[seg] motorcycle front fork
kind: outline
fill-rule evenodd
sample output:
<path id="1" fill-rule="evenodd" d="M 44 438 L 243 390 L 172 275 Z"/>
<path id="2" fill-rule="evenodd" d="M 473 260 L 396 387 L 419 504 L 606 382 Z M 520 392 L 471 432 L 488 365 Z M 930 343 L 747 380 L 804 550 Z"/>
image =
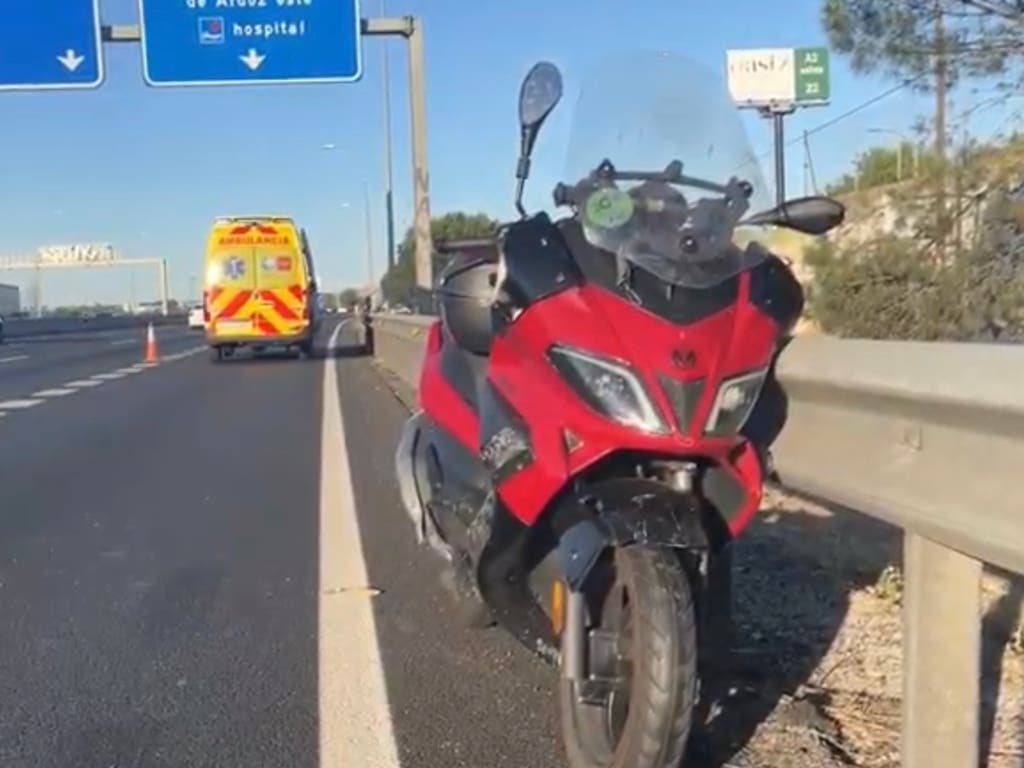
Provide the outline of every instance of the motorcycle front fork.
<path id="1" fill-rule="evenodd" d="M 586 601 L 582 592 L 566 588 L 565 617 L 560 646 L 560 662 L 562 677 L 577 684 L 586 677 L 586 646 L 587 630 Z"/>
<path id="2" fill-rule="evenodd" d="M 702 577 L 695 578 L 694 588 L 698 590 L 701 607 L 700 632 L 702 641 L 699 656 L 704 677 L 719 676 L 728 665 L 732 634 L 732 550 L 730 544 L 712 556 L 706 556 Z M 581 592 L 566 588 L 564 619 L 560 640 L 560 671 L 565 679 L 578 683 L 586 678 L 588 634 L 589 630 L 585 595 Z"/>

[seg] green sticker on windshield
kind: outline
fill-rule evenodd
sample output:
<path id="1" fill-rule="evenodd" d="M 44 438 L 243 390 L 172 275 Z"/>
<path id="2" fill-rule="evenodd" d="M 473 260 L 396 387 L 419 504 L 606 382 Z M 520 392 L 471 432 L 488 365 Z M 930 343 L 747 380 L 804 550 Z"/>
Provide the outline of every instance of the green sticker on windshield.
<path id="1" fill-rule="evenodd" d="M 613 187 L 607 187 L 596 191 L 587 198 L 584 207 L 584 218 L 586 223 L 602 229 L 615 229 L 622 226 L 632 218 L 634 211 L 634 202 L 628 193 Z"/>

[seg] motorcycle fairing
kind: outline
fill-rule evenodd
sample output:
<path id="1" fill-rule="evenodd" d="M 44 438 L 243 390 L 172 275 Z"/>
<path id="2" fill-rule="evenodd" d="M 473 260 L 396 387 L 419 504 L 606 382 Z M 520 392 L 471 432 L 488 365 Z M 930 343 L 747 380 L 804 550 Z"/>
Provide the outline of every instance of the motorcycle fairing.
<path id="1" fill-rule="evenodd" d="M 487 377 L 528 427 L 534 461 L 496 486 L 499 497 L 527 524 L 532 523 L 569 478 L 615 451 L 637 451 L 681 457 L 694 449 L 699 437 L 701 450 L 749 494 L 742 506 L 722 510 L 731 523 L 742 524 L 759 504 L 760 465 L 749 461 L 738 437 L 712 438 L 700 435 L 722 378 L 767 366 L 766 351 L 773 349 L 779 326 L 747 301 L 749 277 L 741 274 L 738 303 L 685 327 L 675 325 L 592 283 L 571 288 L 528 308 L 493 341 Z M 673 428 L 665 435 L 646 434 L 609 420 L 588 408 L 548 361 L 546 344 L 551 340 L 631 365 Z M 689 424 L 679 424 L 658 380 L 659 375 L 687 381 L 707 380 Z M 566 441 L 567 431 L 576 439 L 571 450 Z"/>
<path id="2" fill-rule="evenodd" d="M 499 333 L 514 314 L 551 295 L 582 284 L 584 277 L 558 228 L 545 213 L 539 213 L 525 220 L 508 225 L 499 236 L 499 248 L 502 255 L 502 272 L 496 306 L 497 323 L 495 327 Z"/>
<path id="3" fill-rule="evenodd" d="M 446 376 L 442 366 L 443 357 L 440 353 L 443 345 L 454 345 L 454 341 L 446 336 L 441 321 L 437 320 L 429 327 L 426 348 L 421 371 L 418 395 L 420 407 L 432 416 L 442 428 L 448 431 L 467 447 L 476 448 L 479 424 L 477 413 L 472 408 L 452 385 Z M 459 354 L 458 350 L 452 350 Z"/>

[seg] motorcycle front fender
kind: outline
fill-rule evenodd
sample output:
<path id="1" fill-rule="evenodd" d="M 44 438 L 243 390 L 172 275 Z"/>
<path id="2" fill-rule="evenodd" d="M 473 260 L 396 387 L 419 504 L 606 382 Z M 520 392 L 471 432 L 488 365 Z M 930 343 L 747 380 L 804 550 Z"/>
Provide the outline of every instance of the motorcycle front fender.
<path id="1" fill-rule="evenodd" d="M 559 560 L 568 585 L 572 590 L 579 590 L 603 551 L 608 548 L 634 544 L 646 546 L 693 550 L 708 549 L 708 537 L 703 525 L 703 504 L 695 495 L 679 492 L 654 481 L 638 478 L 616 478 L 590 487 L 556 511 L 554 526 L 559 536 Z"/>
<path id="2" fill-rule="evenodd" d="M 418 411 L 409 418 L 404 425 L 395 454 L 396 477 L 403 506 L 415 526 L 419 543 L 423 543 L 423 535 L 425 511 L 423 503 L 420 497 L 416 474 L 414 455 L 421 435 L 424 418 L 423 411 Z"/>
<path id="3" fill-rule="evenodd" d="M 396 477 L 403 506 L 414 527 L 418 544 L 425 543 L 448 561 L 453 561 L 454 553 L 441 534 L 427 506 L 428 499 L 423 495 L 430 487 L 423 464 L 424 448 L 422 442 L 427 439 L 428 420 L 423 411 L 418 411 L 409 418 L 404 426 L 395 454 Z"/>

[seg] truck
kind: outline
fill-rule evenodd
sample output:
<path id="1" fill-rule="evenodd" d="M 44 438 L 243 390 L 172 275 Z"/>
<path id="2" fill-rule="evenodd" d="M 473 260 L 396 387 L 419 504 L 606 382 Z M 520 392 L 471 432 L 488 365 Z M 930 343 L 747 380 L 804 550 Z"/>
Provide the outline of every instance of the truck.
<path id="1" fill-rule="evenodd" d="M 17 285 L 0 284 L 0 317 L 17 314 L 20 310 L 20 289 Z"/>

